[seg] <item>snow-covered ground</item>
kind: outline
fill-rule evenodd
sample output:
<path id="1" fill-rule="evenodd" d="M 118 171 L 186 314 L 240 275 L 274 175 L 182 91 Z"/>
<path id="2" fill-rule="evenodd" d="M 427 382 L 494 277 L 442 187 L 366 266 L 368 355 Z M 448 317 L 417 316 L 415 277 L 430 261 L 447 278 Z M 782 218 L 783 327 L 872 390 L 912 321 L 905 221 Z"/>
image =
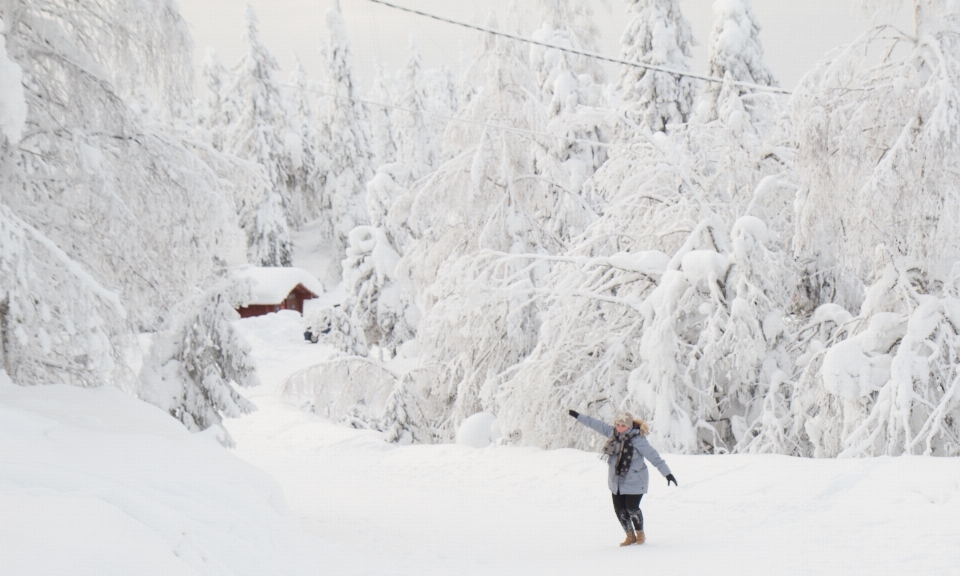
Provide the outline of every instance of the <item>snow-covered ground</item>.
<path id="1" fill-rule="evenodd" d="M 260 408 L 257 412 L 225 423 L 238 446 L 229 453 L 208 434 L 191 435 L 163 412 L 109 388 L 90 390 L 61 386 L 23 388 L 0 382 L 0 574 L 345 574 L 408 575 L 643 573 L 649 574 L 948 575 L 960 570 L 960 459 L 904 458 L 810 460 L 773 456 L 665 456 L 681 485 L 670 489 L 654 470 L 651 493 L 643 499 L 647 544 L 624 548 L 605 484 L 605 464 L 592 452 L 497 446 L 479 449 L 456 445 L 401 446 L 385 443 L 379 433 L 342 427 L 299 409 L 277 393 L 287 375 L 325 358 L 330 351 L 303 341 L 299 316 L 289 311 L 237 323 L 253 346 L 263 386 L 242 392 Z"/>

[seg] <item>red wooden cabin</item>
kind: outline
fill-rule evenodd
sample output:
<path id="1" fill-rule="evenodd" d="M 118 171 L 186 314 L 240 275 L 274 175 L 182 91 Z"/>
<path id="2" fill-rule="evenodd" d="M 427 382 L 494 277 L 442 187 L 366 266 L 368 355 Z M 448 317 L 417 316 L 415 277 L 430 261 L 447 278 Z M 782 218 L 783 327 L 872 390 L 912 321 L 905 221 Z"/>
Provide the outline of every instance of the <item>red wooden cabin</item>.
<path id="1" fill-rule="evenodd" d="M 315 298 L 323 293 L 323 287 L 317 279 L 304 270 L 298 268 L 280 267 L 252 267 L 243 270 L 237 276 L 251 280 L 251 301 L 245 306 L 237 308 L 241 318 L 264 315 L 281 310 L 294 310 L 302 314 L 305 300 Z"/>

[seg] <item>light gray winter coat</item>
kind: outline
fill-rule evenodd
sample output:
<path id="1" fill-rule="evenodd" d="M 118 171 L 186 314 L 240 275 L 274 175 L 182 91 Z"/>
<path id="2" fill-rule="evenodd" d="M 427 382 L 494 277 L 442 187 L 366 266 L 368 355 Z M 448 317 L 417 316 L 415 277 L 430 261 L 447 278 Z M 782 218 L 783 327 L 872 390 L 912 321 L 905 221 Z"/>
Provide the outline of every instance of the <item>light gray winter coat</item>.
<path id="1" fill-rule="evenodd" d="M 637 434 L 632 440 L 634 452 L 630 468 L 624 476 L 617 476 L 615 472 L 616 458 L 611 458 L 609 462 L 608 481 L 608 486 L 613 494 L 647 494 L 649 485 L 649 472 L 645 460 L 649 460 L 664 477 L 672 473 L 665 462 L 644 436 Z M 577 421 L 608 438 L 612 437 L 616 429 L 611 425 L 596 419 L 581 414 L 577 416 Z"/>

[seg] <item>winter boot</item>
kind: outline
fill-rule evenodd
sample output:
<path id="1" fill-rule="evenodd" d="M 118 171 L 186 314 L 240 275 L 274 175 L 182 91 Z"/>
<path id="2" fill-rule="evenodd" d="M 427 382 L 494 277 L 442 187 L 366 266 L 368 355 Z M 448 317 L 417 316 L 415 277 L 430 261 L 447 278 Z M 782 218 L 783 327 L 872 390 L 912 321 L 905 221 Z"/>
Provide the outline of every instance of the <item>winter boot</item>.
<path id="1" fill-rule="evenodd" d="M 619 546 L 625 546 L 637 543 L 637 538 L 634 532 L 632 530 L 626 533 L 626 539 Z"/>
<path id="2" fill-rule="evenodd" d="M 643 530 L 638 530 L 636 533 L 636 540 L 635 540 L 637 544 L 643 544 L 645 541 L 645 535 Z"/>

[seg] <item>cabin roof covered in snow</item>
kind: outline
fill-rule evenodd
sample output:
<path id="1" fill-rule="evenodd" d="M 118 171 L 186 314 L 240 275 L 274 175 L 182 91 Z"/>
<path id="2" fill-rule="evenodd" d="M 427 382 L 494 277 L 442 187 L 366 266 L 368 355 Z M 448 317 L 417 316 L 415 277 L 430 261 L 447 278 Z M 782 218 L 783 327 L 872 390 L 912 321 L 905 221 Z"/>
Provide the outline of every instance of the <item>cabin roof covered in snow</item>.
<path id="1" fill-rule="evenodd" d="M 304 269 L 291 267 L 247 267 L 237 273 L 238 278 L 252 280 L 251 299 L 249 304 L 278 304 L 283 301 L 294 288 L 299 284 L 317 296 L 321 295 L 325 291 L 319 280 Z"/>

